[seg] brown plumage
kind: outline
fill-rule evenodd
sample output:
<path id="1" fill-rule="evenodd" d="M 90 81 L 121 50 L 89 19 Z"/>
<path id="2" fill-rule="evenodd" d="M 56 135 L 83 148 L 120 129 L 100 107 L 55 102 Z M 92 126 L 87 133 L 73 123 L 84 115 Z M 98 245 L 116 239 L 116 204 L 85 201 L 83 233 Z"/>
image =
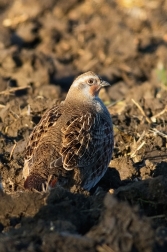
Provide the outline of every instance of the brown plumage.
<path id="1" fill-rule="evenodd" d="M 92 72 L 87 72 L 76 78 L 70 88 L 65 100 L 58 105 L 53 106 L 50 110 L 46 111 L 38 125 L 34 129 L 30 136 L 26 152 L 23 173 L 25 180 L 24 187 L 30 189 L 34 188 L 40 191 L 42 188 L 42 183 L 46 182 L 49 175 L 53 175 L 57 183 L 67 188 L 69 188 L 75 184 L 80 186 L 89 191 L 99 181 L 106 171 L 112 155 L 113 143 L 113 133 L 111 117 L 107 109 L 98 96 L 100 88 L 109 85 L 98 76 Z"/>

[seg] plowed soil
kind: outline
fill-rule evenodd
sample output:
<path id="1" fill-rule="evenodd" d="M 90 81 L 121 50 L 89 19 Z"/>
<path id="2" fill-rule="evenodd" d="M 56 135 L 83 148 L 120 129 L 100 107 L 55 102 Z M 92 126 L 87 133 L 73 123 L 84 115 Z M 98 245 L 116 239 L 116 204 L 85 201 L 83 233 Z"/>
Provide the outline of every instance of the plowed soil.
<path id="1" fill-rule="evenodd" d="M 0 0 L 0 167 L 1 185 L 0 192 L 0 252 L 32 252 L 77 251 L 108 252 L 156 252 L 167 251 L 167 1 L 163 0 L 137 1 L 115 0 L 68 0 L 16 0 Z M 69 192 L 63 188 L 57 187 L 48 192 L 24 191 L 23 184 L 22 170 L 24 162 L 24 152 L 28 137 L 46 109 L 50 108 L 55 102 L 63 100 L 74 78 L 78 75 L 89 70 L 95 72 L 111 83 L 110 87 L 101 91 L 100 96 L 108 108 L 113 118 L 115 143 L 113 157 L 107 172 L 98 185 L 89 192 Z"/>

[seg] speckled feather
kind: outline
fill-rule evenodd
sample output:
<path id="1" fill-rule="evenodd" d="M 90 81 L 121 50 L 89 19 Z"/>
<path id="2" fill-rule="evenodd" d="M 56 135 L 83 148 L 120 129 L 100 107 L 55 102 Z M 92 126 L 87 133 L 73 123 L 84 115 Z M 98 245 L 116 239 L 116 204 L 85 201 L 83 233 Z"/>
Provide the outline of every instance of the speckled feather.
<path id="1" fill-rule="evenodd" d="M 23 171 L 23 177 L 26 178 L 28 176 L 32 169 L 31 168 L 33 164 L 33 157 L 38 146 L 43 136 L 46 134 L 50 127 L 54 125 L 61 114 L 59 111 L 59 105 L 55 104 L 53 107 L 45 112 L 40 121 L 34 128 L 29 138 L 25 153 L 25 159 Z"/>
<path id="2" fill-rule="evenodd" d="M 99 86 L 103 81 L 91 71 L 80 76 L 74 81 L 65 101 L 49 110 L 44 114 L 39 123 L 34 129 L 30 136 L 26 151 L 25 162 L 23 173 L 25 179 L 25 188 L 41 190 L 41 186 L 47 179 L 50 174 L 54 175 L 59 184 L 69 188 L 75 184 L 82 186 L 85 189 L 90 190 L 100 179 L 106 171 L 111 158 L 113 145 L 113 137 L 111 116 L 101 100 L 97 97 Z M 90 80 L 90 78 L 98 79 L 95 84 L 90 84 L 87 88 L 87 79 Z M 75 90 L 79 93 L 78 97 L 71 99 L 72 95 Z M 86 86 L 86 91 L 81 90 Z M 81 82 L 83 86 L 78 88 Z M 91 98 L 93 93 L 95 98 Z"/>
<path id="3" fill-rule="evenodd" d="M 34 151 L 37 147 L 42 137 L 49 129 L 49 128 L 55 124 L 57 120 L 61 115 L 61 114 L 59 111 L 59 105 L 56 104 L 50 109 L 45 112 L 40 121 L 34 128 L 29 138 L 29 140 L 27 146 L 25 155 L 25 159 L 29 160 L 29 158 L 30 160 Z"/>

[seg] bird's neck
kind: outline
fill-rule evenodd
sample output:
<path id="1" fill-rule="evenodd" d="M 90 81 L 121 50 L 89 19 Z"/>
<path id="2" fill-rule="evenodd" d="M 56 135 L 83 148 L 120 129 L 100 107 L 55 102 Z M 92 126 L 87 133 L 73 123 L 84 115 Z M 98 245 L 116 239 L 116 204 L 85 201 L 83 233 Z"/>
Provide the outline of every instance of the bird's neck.
<path id="1" fill-rule="evenodd" d="M 88 105 L 92 104 L 95 101 L 93 100 L 97 98 L 93 97 L 89 97 L 82 95 L 82 96 L 78 94 L 75 95 L 68 93 L 64 102 L 67 104 L 73 105 L 73 106 L 77 105 L 78 106 L 82 106 L 87 104 Z"/>
<path id="2" fill-rule="evenodd" d="M 89 100 L 87 97 L 81 96 L 83 97 L 78 96 L 74 97 L 71 97 L 67 96 L 64 102 L 64 107 L 71 108 L 73 108 L 73 110 L 78 109 L 78 108 L 82 110 L 83 109 L 91 110 L 95 112 L 102 112 L 106 110 L 107 110 L 105 106 L 99 97 L 97 96 L 91 97 Z"/>

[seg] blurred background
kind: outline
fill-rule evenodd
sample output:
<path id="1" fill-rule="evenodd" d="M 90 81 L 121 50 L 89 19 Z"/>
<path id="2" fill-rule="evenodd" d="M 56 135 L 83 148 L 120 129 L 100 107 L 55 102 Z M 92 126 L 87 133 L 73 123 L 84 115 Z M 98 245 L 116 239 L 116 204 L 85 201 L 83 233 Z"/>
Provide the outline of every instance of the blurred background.
<path id="1" fill-rule="evenodd" d="M 69 0 L 0 0 L 0 92 L 10 87 L 20 87 L 18 94 L 24 93 L 21 87 L 31 86 L 31 93 L 38 95 L 45 95 L 46 97 L 57 98 L 64 95 L 76 75 L 89 70 L 94 71 L 108 80 L 113 85 L 106 91 L 103 90 L 101 95 L 103 100 L 108 104 L 128 96 L 130 90 L 143 84 L 155 85 L 167 87 L 167 1 L 162 0 Z M 0 102 L 4 102 L 1 97 Z"/>

